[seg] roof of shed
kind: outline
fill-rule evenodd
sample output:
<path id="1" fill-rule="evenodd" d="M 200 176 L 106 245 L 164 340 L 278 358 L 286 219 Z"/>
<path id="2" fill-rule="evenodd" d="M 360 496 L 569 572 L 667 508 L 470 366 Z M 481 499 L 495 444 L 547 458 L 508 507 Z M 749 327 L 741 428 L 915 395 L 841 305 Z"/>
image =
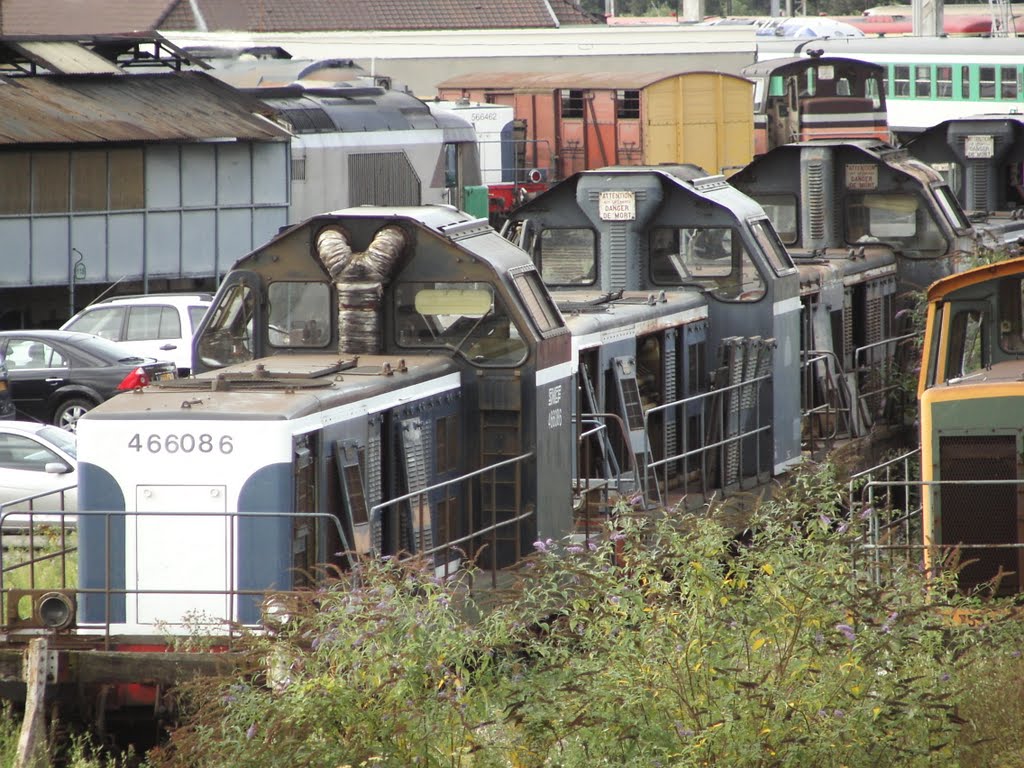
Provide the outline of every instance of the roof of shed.
<path id="1" fill-rule="evenodd" d="M 2 33 L 6 35 L 65 35 L 164 30 L 187 31 L 241 31 L 262 32 L 554 28 L 558 26 L 603 23 L 602 19 L 583 10 L 575 0 L 511 0 L 501 3 L 488 0 L 350 0 L 3 0 Z"/>
<path id="2" fill-rule="evenodd" d="M 677 77 L 687 77 L 710 74 L 742 80 L 746 78 L 720 72 L 663 70 L 662 71 L 640 72 L 547 73 L 533 72 L 485 72 L 466 74 L 453 77 L 438 84 L 437 90 L 458 88 L 505 89 L 512 91 L 568 89 L 642 89 L 668 78 Z"/>
<path id="3" fill-rule="evenodd" d="M 38 77 L 0 78 L 0 113 L 6 116 L 0 124 L 0 144 L 50 144 L 149 141 L 198 141 L 223 139 L 276 140 L 288 137 L 289 133 L 268 119 L 274 112 L 269 106 L 240 92 L 201 72 L 124 75 L 65 75 Z"/>

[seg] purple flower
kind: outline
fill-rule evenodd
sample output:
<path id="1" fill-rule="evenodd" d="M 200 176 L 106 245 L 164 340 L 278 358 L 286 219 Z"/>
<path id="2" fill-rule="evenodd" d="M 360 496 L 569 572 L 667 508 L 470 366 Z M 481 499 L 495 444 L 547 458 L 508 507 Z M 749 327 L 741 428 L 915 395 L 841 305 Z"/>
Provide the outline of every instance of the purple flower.
<path id="1" fill-rule="evenodd" d="M 829 526 L 832 522 L 831 518 L 824 514 L 822 514 L 818 517 L 823 526 Z"/>
<path id="2" fill-rule="evenodd" d="M 252 740 L 255 736 L 257 732 L 257 725 L 254 721 L 249 727 L 246 732 L 246 740 Z"/>
<path id="3" fill-rule="evenodd" d="M 620 541 L 626 538 L 626 534 L 621 531 L 616 530 L 611 533 L 609 537 L 611 541 L 615 542 Z"/>
<path id="4" fill-rule="evenodd" d="M 874 509 L 870 506 L 866 506 L 859 515 L 862 520 L 868 520 L 874 513 Z"/>
<path id="5" fill-rule="evenodd" d="M 840 623 L 835 626 L 835 629 L 839 632 L 849 641 L 853 642 L 855 639 L 855 630 L 849 625 Z"/>
<path id="6" fill-rule="evenodd" d="M 694 736 L 694 731 L 688 728 L 684 727 L 682 723 L 676 721 L 674 725 L 678 736 L 681 738 L 688 738 Z"/>
<path id="7" fill-rule="evenodd" d="M 534 548 L 539 552 L 547 552 L 548 548 L 546 542 L 538 540 L 533 543 Z"/>

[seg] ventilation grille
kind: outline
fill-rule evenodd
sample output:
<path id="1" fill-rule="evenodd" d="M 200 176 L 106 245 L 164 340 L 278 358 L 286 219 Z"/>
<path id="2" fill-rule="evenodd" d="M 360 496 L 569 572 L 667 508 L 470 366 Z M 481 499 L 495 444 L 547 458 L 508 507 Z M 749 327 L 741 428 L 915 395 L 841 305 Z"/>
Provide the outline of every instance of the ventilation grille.
<path id="1" fill-rule="evenodd" d="M 368 205 L 409 206 L 417 206 L 421 204 L 421 181 L 405 154 L 401 152 L 395 153 L 374 153 L 354 155 L 349 157 L 349 206 Z"/>
<path id="2" fill-rule="evenodd" d="M 980 544 L 1019 544 L 1017 489 L 1015 484 L 988 485 L 972 484 L 975 480 L 1015 480 L 1018 476 L 1015 434 L 995 436 L 947 436 L 940 439 L 941 502 L 939 543 L 945 546 Z M 1008 549 L 967 549 L 962 552 L 961 562 L 966 563 L 959 572 L 959 587 L 964 590 L 969 590 L 995 577 L 1001 570 L 1008 575 L 1003 579 L 999 591 L 1002 595 L 1020 591 L 1019 550 Z M 944 484 L 949 481 L 959 481 L 954 484 Z"/>
<path id="3" fill-rule="evenodd" d="M 824 187 L 824 170 L 821 163 L 813 162 L 808 164 L 806 169 L 807 177 L 807 201 L 809 233 L 813 240 L 820 241 L 826 237 L 826 199 Z"/>
<path id="4" fill-rule="evenodd" d="M 990 167 L 986 164 L 979 162 L 971 164 L 971 182 L 970 187 L 971 199 L 967 201 L 967 208 L 976 211 L 987 211 L 992 210 L 988 199 Z"/>

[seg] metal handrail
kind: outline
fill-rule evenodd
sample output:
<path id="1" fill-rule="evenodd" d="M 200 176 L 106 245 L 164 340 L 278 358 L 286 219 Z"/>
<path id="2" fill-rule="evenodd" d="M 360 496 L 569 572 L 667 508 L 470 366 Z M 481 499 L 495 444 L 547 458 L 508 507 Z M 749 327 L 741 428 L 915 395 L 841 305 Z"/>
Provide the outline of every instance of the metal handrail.
<path id="1" fill-rule="evenodd" d="M 650 415 L 674 408 L 681 408 L 699 402 L 706 417 L 712 399 L 734 390 L 749 388 L 753 390 L 755 421 L 756 426 L 752 429 L 746 430 L 710 443 L 702 443 L 699 447 L 687 450 L 687 435 L 684 429 L 682 433 L 683 451 L 672 456 L 652 461 L 648 464 L 644 473 L 644 482 L 646 486 L 649 471 L 653 474 L 658 498 L 662 498 L 658 469 L 664 466 L 698 456 L 705 457 L 709 451 L 734 445 L 742 445 L 744 441 L 771 430 L 771 424 L 761 424 L 761 403 L 760 388 L 755 385 L 771 380 L 772 374 L 768 373 L 751 379 L 711 389 L 705 392 L 687 396 L 668 403 L 654 406 L 644 412 L 644 432 L 649 432 Z M 667 470 L 664 474 L 665 491 L 666 497 L 668 490 L 668 478 Z M 757 452 L 755 463 L 760 464 L 759 447 L 755 441 Z M 724 424 L 720 423 L 721 435 L 725 433 Z M 726 416 L 723 412 L 720 416 L 720 421 Z"/>

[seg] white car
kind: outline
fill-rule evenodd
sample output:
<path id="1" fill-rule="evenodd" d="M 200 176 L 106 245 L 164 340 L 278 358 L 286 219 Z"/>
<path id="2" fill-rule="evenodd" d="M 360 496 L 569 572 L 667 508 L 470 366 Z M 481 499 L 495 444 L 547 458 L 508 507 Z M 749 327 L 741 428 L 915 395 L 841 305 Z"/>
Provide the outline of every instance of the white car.
<path id="1" fill-rule="evenodd" d="M 94 303 L 79 312 L 62 325 L 61 329 L 87 333 L 118 342 L 139 356 L 175 362 L 180 377 L 189 376 L 192 364 L 192 336 L 212 302 L 212 294 L 183 294 L 169 293 L 114 297 Z"/>
<path id="2" fill-rule="evenodd" d="M 14 523 L 23 524 L 27 519 L 24 511 L 61 512 L 77 512 L 77 456 L 75 434 L 55 426 L 27 421 L 0 421 L 0 527 L 7 528 Z M 44 522 L 60 519 L 57 515 L 49 514 L 36 521 Z M 41 494 L 47 494 L 29 502 L 10 503 Z"/>

